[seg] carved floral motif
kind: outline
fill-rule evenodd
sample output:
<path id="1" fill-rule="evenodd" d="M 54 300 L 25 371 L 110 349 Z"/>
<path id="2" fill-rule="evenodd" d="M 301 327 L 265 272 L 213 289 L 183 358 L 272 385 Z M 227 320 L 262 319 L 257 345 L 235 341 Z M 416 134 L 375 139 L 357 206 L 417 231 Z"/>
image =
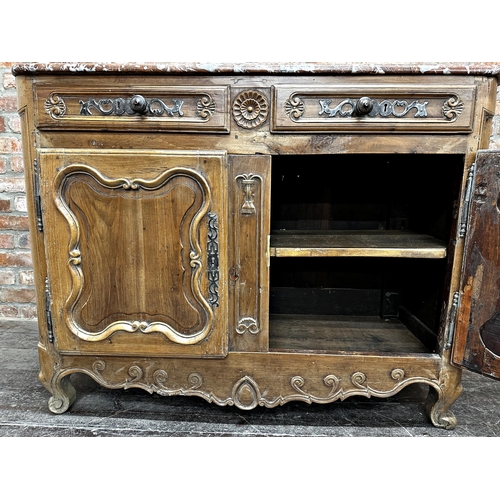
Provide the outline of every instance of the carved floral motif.
<path id="1" fill-rule="evenodd" d="M 207 95 L 199 99 L 197 106 L 197 115 L 204 119 L 208 119 L 214 114 L 216 107 L 215 101 L 213 100 L 211 96 Z"/>
<path id="2" fill-rule="evenodd" d="M 458 117 L 463 111 L 464 107 L 464 103 L 463 102 L 458 95 L 454 95 L 444 102 L 443 107 L 443 114 L 445 118 L 451 121 L 455 121 Z"/>
<path id="3" fill-rule="evenodd" d="M 67 109 L 65 101 L 62 98 L 55 94 L 52 94 L 45 102 L 45 109 L 47 113 L 52 117 L 50 118 L 56 119 L 65 115 Z"/>
<path id="4" fill-rule="evenodd" d="M 237 124 L 241 127 L 249 129 L 257 127 L 266 121 L 268 114 L 268 105 L 267 100 L 263 94 L 257 91 L 252 90 L 242 92 L 235 98 L 232 109 L 234 118 Z"/>
<path id="5" fill-rule="evenodd" d="M 296 96 L 291 96 L 285 103 L 285 114 L 292 119 L 299 119 L 303 115 L 305 108 L 304 102 L 300 98 Z"/>

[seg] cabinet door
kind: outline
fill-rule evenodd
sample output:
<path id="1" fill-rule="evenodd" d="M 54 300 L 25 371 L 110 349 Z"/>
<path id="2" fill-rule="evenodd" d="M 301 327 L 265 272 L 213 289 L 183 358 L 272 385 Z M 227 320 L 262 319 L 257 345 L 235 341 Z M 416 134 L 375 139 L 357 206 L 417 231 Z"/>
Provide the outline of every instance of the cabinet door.
<path id="1" fill-rule="evenodd" d="M 477 154 L 475 179 L 469 212 L 469 223 L 466 236 L 464 261 L 459 298 L 460 303 L 456 317 L 456 326 L 453 347 L 453 362 L 467 368 L 500 379 L 500 151 L 481 151 Z"/>
<path id="2" fill-rule="evenodd" d="M 45 245 L 47 254 L 54 334 L 59 350 L 98 354 L 206 356 L 224 356 L 227 351 L 227 245 L 226 240 L 227 202 L 227 163 L 225 152 L 109 151 L 48 150 L 40 153 L 40 182 L 42 191 Z"/>

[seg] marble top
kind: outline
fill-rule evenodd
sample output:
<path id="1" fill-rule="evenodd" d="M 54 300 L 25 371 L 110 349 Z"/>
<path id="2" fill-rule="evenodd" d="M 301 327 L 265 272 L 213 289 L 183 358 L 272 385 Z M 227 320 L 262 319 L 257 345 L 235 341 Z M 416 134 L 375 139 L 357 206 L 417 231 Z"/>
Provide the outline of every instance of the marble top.
<path id="1" fill-rule="evenodd" d="M 312 62 L 242 63 L 175 63 L 166 62 L 162 63 L 130 62 L 126 63 L 110 62 L 64 62 L 44 63 L 26 62 L 13 64 L 12 71 L 13 75 L 41 73 L 69 73 L 73 74 L 104 73 L 130 73 L 143 74 L 147 73 L 156 74 L 208 73 L 229 74 L 238 73 L 255 74 L 259 73 L 286 74 L 370 74 L 374 75 L 395 74 L 429 74 L 452 75 L 477 75 L 498 76 L 500 72 L 500 62 L 463 62 L 443 63 L 423 62 L 401 63 L 371 63 L 367 62 L 347 63 Z"/>

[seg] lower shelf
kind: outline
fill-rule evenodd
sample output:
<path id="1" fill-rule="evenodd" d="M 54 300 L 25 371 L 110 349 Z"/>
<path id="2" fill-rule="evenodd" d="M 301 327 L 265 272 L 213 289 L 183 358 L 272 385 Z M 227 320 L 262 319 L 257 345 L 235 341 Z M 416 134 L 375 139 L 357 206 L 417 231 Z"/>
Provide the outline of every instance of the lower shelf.
<path id="1" fill-rule="evenodd" d="M 383 353 L 429 353 L 428 349 L 397 319 L 384 320 L 374 316 L 344 316 L 275 314 L 270 316 L 270 351 L 277 352 L 299 352 L 310 351 L 316 352 Z"/>

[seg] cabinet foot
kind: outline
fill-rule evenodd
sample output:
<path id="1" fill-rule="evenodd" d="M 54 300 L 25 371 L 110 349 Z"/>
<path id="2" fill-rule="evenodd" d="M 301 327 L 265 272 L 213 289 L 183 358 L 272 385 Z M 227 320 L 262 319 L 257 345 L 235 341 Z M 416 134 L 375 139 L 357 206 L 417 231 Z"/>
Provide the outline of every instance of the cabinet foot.
<path id="1" fill-rule="evenodd" d="M 67 411 L 76 399 L 76 390 L 69 380 L 69 376 L 61 377 L 56 374 L 50 386 L 50 391 L 53 396 L 49 399 L 48 406 L 50 411 L 56 414 L 61 414 Z"/>
<path id="2" fill-rule="evenodd" d="M 450 365 L 446 356 L 444 356 L 441 371 L 440 378 L 438 387 L 433 385 L 426 402 L 426 409 L 430 419 L 434 426 L 450 430 L 454 429 L 457 424 L 457 420 L 454 414 L 450 409 L 451 405 L 456 401 L 462 392 L 462 388 L 461 379 L 462 373 L 461 369 Z"/>

